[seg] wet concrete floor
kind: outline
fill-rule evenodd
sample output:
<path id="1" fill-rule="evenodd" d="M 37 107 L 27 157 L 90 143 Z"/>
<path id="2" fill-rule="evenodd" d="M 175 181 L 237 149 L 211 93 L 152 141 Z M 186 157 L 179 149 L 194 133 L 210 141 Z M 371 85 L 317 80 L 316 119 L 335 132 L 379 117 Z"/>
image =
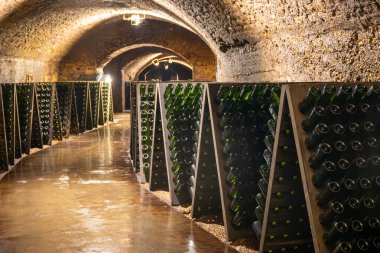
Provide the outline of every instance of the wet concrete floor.
<path id="1" fill-rule="evenodd" d="M 25 158 L 0 183 L 0 253 L 34 252 L 38 253 L 53 252 L 147 252 L 235 252 L 195 224 L 172 209 L 140 186 L 131 170 L 128 154 L 129 150 L 129 115 L 119 115 L 116 123 L 61 143 Z"/>

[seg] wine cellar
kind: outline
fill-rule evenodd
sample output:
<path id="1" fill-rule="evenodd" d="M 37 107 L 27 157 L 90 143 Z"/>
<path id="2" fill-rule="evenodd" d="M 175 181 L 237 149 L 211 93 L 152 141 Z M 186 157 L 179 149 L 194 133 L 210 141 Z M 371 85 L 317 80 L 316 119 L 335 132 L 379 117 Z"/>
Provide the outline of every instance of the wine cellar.
<path id="1" fill-rule="evenodd" d="M 2 126 L 0 130 L 1 138 L 1 167 L 2 173 L 7 172 L 22 158 L 31 153 L 52 145 L 54 142 L 61 141 L 68 138 L 73 135 L 77 135 L 97 128 L 113 121 L 112 95 L 110 84 L 99 82 L 68 82 L 64 83 L 9 83 L 1 84 L 0 92 L 0 118 Z"/>
<path id="2" fill-rule="evenodd" d="M 222 216 L 226 238 L 231 241 L 241 238 L 250 238 L 259 252 L 319 252 L 324 253 L 355 252 L 380 252 L 379 212 L 380 176 L 379 137 L 378 120 L 380 113 L 380 83 L 280 83 L 269 84 L 197 83 L 131 83 L 131 103 L 132 113 L 131 135 L 133 167 L 141 183 L 149 182 L 151 191 L 162 190 L 169 192 L 171 205 L 191 206 L 191 217 L 196 219 L 204 215 L 213 214 Z"/>
<path id="3" fill-rule="evenodd" d="M 380 253 L 380 0 L 70 0 L 0 0 L 0 253 L 46 253 L 89 252 L 120 253 Z"/>

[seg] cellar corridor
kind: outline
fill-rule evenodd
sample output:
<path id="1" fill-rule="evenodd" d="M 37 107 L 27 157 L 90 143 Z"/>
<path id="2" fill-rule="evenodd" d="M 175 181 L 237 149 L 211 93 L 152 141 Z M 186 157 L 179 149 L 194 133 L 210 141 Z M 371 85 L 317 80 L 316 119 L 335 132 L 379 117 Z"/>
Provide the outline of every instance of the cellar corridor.
<path id="1" fill-rule="evenodd" d="M 58 144 L 27 157 L 20 162 L 0 183 L 0 253 L 35 252 L 104 252 L 236 252 L 159 200 L 140 185 L 132 172 L 128 156 L 130 132 L 129 125 L 129 114 L 120 114 L 115 117 L 115 123 Z"/>

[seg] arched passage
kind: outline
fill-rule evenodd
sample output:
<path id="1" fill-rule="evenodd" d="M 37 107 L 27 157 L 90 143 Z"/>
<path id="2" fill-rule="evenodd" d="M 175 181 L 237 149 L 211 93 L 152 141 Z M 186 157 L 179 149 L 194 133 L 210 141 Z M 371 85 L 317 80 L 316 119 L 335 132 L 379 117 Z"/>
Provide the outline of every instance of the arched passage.
<path id="1" fill-rule="evenodd" d="M 69 78 L 78 78 L 76 71 L 83 75 L 81 79 L 93 79 L 100 72 L 102 68 L 114 58 L 125 52 L 142 47 L 158 47 L 173 51 L 191 64 L 194 68 L 194 79 L 215 80 L 216 65 L 215 57 L 210 49 L 197 35 L 183 28 L 173 24 L 157 20 L 147 20 L 142 27 L 134 27 L 119 18 L 111 20 L 86 34 L 75 44 L 69 52 L 62 60 L 60 64 L 60 79 L 65 80 Z M 81 71 L 77 71 L 78 67 L 82 65 L 87 72 Z M 88 44 L 88 41 L 96 41 L 96 43 Z"/>
<path id="2" fill-rule="evenodd" d="M 151 45 L 142 46 L 140 45 L 122 53 L 115 57 L 108 63 L 103 68 L 99 68 L 97 73 L 102 73 L 110 75 L 113 81 L 114 105 L 116 111 L 123 111 L 123 108 L 125 108 L 125 85 L 124 87 L 125 81 L 138 80 L 138 73 L 148 65 L 151 64 L 154 59 L 158 59 L 164 57 L 170 56 L 174 56 L 185 64 L 189 66 L 193 69 L 192 65 L 185 59 L 182 56 L 171 50 Z"/>

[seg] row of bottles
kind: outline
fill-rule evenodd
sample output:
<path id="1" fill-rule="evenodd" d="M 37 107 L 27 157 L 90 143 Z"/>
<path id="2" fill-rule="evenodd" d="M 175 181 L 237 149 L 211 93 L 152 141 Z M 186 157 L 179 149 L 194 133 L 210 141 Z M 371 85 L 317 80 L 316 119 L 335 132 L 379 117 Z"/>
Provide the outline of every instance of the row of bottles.
<path id="1" fill-rule="evenodd" d="M 218 124 L 221 134 L 222 151 L 224 160 L 222 165 L 228 176 L 226 179 L 230 203 L 231 221 L 230 221 L 235 229 L 249 228 L 254 221 L 258 221 L 262 222 L 264 209 L 263 205 L 259 206 L 255 200 L 256 195 L 265 196 L 268 184 L 266 178 L 261 178 L 260 172 L 268 174 L 270 166 L 272 149 L 278 109 L 278 102 L 280 87 L 277 85 L 252 85 L 248 84 L 243 86 L 234 85 L 230 86 L 225 85 L 221 85 L 214 101 L 217 105 L 217 114 L 219 118 Z"/>
<path id="2" fill-rule="evenodd" d="M 40 119 L 41 127 L 43 142 L 44 145 L 50 145 L 52 141 L 52 128 L 53 106 L 54 97 L 53 99 L 54 94 L 53 92 L 52 85 L 48 83 L 42 83 L 36 85 L 37 96 L 40 115 Z"/>
<path id="3" fill-rule="evenodd" d="M 142 156 L 142 169 L 146 179 L 149 179 L 150 175 L 149 175 L 151 163 L 152 148 L 153 134 L 154 120 L 155 98 L 155 84 L 141 84 L 139 88 L 140 90 L 140 102 L 141 126 L 141 149 L 142 151 L 140 155 Z"/>
<path id="4" fill-rule="evenodd" d="M 169 188 L 168 181 L 168 177 L 166 167 L 166 163 L 164 143 L 163 135 L 162 122 L 160 111 L 160 104 L 156 102 L 156 110 L 154 128 L 154 141 L 152 157 L 151 173 L 152 173 L 150 181 L 150 190 L 168 190 Z"/>
<path id="5" fill-rule="evenodd" d="M 208 103 L 205 103 L 203 113 L 202 125 L 201 125 L 197 162 L 196 173 L 194 171 L 195 176 L 191 176 L 190 180 L 191 182 L 190 192 L 193 200 L 192 217 L 195 218 L 207 214 L 216 214 L 221 213 L 221 200 L 216 161 L 212 131 L 210 109 Z"/>
<path id="6" fill-rule="evenodd" d="M 192 95 L 198 86 L 194 83 L 186 85 L 163 84 L 164 89 L 160 89 L 163 101 L 159 101 L 165 108 L 156 108 L 155 114 L 162 114 L 167 120 L 156 117 L 155 127 L 167 123 L 163 128 L 153 129 L 160 138 L 154 140 L 153 152 L 152 177 L 164 182 L 165 154 L 174 166 L 168 168 L 167 180 L 174 185 L 174 193 L 181 205 L 192 202 L 192 217 L 197 218 L 203 215 L 223 213 L 228 238 L 233 240 L 250 233 L 254 240 L 261 239 L 263 247 L 261 252 L 314 252 L 316 238 L 312 239 L 311 230 L 315 233 L 315 228 L 310 226 L 309 220 L 314 219 L 310 210 L 310 202 L 317 201 L 322 211 L 319 218 L 326 234 L 316 235 L 323 237 L 329 250 L 334 253 L 345 252 L 378 252 L 379 238 L 378 212 L 380 175 L 377 174 L 380 163 L 379 153 L 378 104 L 373 98 L 378 92 L 376 86 L 368 88 L 366 93 L 361 85 L 351 87 L 352 93 L 343 99 L 341 94 L 347 94 L 347 86 L 337 87 L 333 96 L 326 97 L 333 90 L 329 84 L 318 91 L 314 86 L 309 93 L 320 94 L 311 101 L 312 95 L 308 94 L 298 107 L 304 112 L 304 123 L 293 129 L 293 124 L 302 121 L 300 115 L 291 110 L 297 109 L 299 92 L 287 85 L 249 84 L 239 85 L 217 84 L 201 85 L 206 103 L 202 107 L 201 99 Z M 314 174 L 312 181 L 316 188 L 309 189 L 308 180 L 298 159 L 302 159 L 302 166 L 306 163 L 299 140 L 303 130 L 307 133 L 306 145 L 313 155 L 309 160 Z M 314 200 L 307 198 L 318 192 L 318 198 Z M 166 137 L 162 132 L 166 127 L 168 132 Z M 284 97 L 280 105 L 280 92 Z M 161 137 L 165 139 L 165 148 Z"/>
<path id="7" fill-rule="evenodd" d="M 193 84 L 189 83 L 184 86 L 183 84 L 168 84 L 164 93 L 164 99 L 166 111 L 167 129 L 169 133 L 169 149 L 171 153 L 170 159 L 173 165 L 171 169 L 173 173 L 174 177 L 170 179 L 175 184 L 174 191 L 180 204 L 186 204 L 191 202 L 192 191 L 193 187 L 193 179 L 195 175 L 196 158 L 196 154 L 198 146 L 199 131 L 200 111 L 202 104 L 203 86 L 200 84 Z"/>
<path id="8" fill-rule="evenodd" d="M 51 145 L 53 140 L 61 140 L 71 134 L 80 134 L 79 119 L 83 120 L 84 110 L 87 103 L 80 100 L 90 98 L 89 92 L 84 87 L 92 82 L 73 82 L 71 83 L 33 83 L 1 84 L 1 102 L 2 106 L 0 113 L 4 122 L 4 137 L 5 143 L 2 143 L 3 136 L 0 130 L 0 146 L 3 144 L 6 149 L 7 159 L 0 161 L 6 172 L 9 165 L 13 165 L 16 159 L 21 158 L 22 154 L 29 154 L 32 148 L 43 148 L 44 144 Z M 78 108 L 77 103 L 83 106 Z M 78 90 L 78 96 L 75 95 Z M 78 117 L 80 114 L 82 118 Z M 98 95 L 97 98 L 102 96 Z"/>
<path id="9" fill-rule="evenodd" d="M 104 82 L 101 86 L 101 95 L 103 110 L 103 122 L 105 123 L 109 122 L 113 122 L 113 100 L 111 83 Z"/>
<path id="10" fill-rule="evenodd" d="M 330 252 L 380 252 L 380 222 L 378 214 L 380 213 L 380 130 L 379 126 L 380 106 L 380 85 L 367 86 L 363 84 L 353 85 L 339 85 L 328 84 L 323 87 L 313 85 L 299 105 L 299 110 L 306 116 L 301 125 L 308 136 L 305 144 L 312 154 L 308 162 L 313 170 L 312 184 L 320 191 L 315 202 L 322 209 L 319 221 L 324 230 L 323 240 Z"/>
<path id="11" fill-rule="evenodd" d="M 2 103 L 3 109 L 4 121 L 6 137 L 7 143 L 6 141 L 8 159 L 1 161 L 1 164 L 8 164 L 13 165 L 15 160 L 21 157 L 21 148 L 20 131 L 18 121 L 19 120 L 17 104 L 17 95 L 16 86 L 12 84 L 13 85 L 9 85 L 1 84 L 1 92 L 3 100 Z"/>
<path id="12" fill-rule="evenodd" d="M 283 101 L 281 115 L 278 116 L 278 129 L 276 131 L 277 136 L 271 135 L 273 141 L 271 145 L 273 157 L 273 161 L 271 165 L 272 171 L 264 172 L 260 169 L 260 173 L 266 184 L 272 185 L 266 195 L 259 193 L 256 197 L 256 201 L 260 207 L 267 204 L 267 216 L 263 227 L 260 220 L 253 223 L 253 229 L 258 239 L 264 238 L 263 248 L 265 252 L 314 252 L 311 232 L 304 194 L 303 186 L 293 132 L 287 99 L 284 96 Z M 277 143 L 273 142 L 277 137 Z M 265 231 L 263 235 L 261 231 Z"/>
<path id="13" fill-rule="evenodd" d="M 131 107 L 130 105 L 131 111 L 131 140 L 130 153 L 133 167 L 135 172 L 139 172 L 139 140 L 138 142 L 139 137 L 138 128 L 137 99 L 137 84 L 132 82 L 131 87 L 131 94 L 130 92 L 131 97 L 130 102 L 131 100 Z"/>

